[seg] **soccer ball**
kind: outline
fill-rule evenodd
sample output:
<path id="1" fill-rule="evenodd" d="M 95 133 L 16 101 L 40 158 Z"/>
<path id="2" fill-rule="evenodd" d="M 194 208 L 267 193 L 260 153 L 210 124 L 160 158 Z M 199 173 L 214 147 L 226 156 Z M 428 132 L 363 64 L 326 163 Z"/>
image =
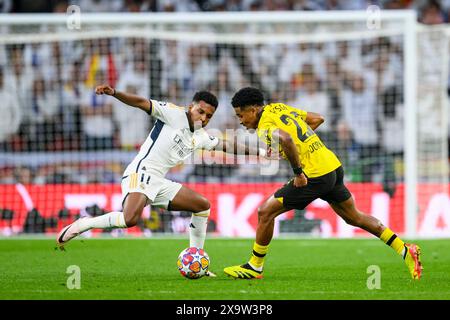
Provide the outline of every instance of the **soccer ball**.
<path id="1" fill-rule="evenodd" d="M 197 279 L 203 277 L 207 273 L 210 263 L 210 259 L 207 253 L 203 249 L 194 247 L 190 247 L 185 249 L 179 254 L 177 262 L 178 269 L 182 276 L 191 279 Z"/>

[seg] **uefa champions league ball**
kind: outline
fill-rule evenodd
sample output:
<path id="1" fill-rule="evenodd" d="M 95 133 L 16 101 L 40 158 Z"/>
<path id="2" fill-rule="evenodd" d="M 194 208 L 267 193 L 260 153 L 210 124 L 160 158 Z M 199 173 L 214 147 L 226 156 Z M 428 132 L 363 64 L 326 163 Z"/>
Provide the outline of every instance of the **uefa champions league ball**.
<path id="1" fill-rule="evenodd" d="M 197 279 L 203 277 L 207 273 L 210 263 L 210 259 L 207 253 L 202 249 L 194 247 L 190 247 L 185 249 L 179 254 L 177 262 L 178 269 L 181 275 L 189 279 Z"/>

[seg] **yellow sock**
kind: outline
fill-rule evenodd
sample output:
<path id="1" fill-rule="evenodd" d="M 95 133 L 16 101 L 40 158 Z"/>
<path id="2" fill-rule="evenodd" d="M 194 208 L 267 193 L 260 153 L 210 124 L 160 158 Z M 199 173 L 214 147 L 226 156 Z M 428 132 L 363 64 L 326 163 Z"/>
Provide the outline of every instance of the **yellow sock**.
<path id="1" fill-rule="evenodd" d="M 399 255 L 403 255 L 404 251 L 404 243 L 391 229 L 387 228 L 382 232 L 381 236 L 380 234 L 380 239 L 389 246 L 393 248 Z"/>
<path id="2" fill-rule="evenodd" d="M 258 244 L 255 242 L 253 246 L 253 251 L 251 257 L 249 261 L 250 265 L 256 269 L 257 271 L 261 271 L 264 263 L 264 258 L 268 251 L 268 245 L 266 246 L 262 246 Z"/>

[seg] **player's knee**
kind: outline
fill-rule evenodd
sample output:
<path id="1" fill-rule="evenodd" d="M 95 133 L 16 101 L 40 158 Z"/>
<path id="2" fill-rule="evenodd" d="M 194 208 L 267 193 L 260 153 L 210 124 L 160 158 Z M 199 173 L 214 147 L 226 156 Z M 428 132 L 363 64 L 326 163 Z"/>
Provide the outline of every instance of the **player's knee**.
<path id="1" fill-rule="evenodd" d="M 124 217 L 125 223 L 127 227 L 132 227 L 136 225 L 137 225 L 138 219 L 139 219 L 139 215 L 134 212 L 128 212 L 124 211 Z"/>
<path id="2" fill-rule="evenodd" d="M 132 227 L 136 225 L 137 223 L 137 219 L 133 217 L 129 218 L 125 217 L 125 223 L 127 227 Z"/>
<path id="3" fill-rule="evenodd" d="M 259 207 L 258 210 L 258 221 L 261 223 L 265 223 L 269 222 L 273 219 L 270 214 L 270 211 L 263 207 Z"/>
<path id="4" fill-rule="evenodd" d="M 210 209 L 210 203 L 206 198 L 202 197 L 201 197 L 198 202 L 196 207 L 197 207 L 195 211 L 198 212 L 205 211 Z"/>

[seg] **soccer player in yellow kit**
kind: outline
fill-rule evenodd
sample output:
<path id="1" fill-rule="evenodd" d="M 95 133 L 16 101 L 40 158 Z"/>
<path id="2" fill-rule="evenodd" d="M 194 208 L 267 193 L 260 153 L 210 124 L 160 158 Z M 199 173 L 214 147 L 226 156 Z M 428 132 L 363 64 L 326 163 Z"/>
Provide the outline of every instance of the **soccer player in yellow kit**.
<path id="1" fill-rule="evenodd" d="M 278 190 L 258 208 L 258 225 L 252 253 L 249 261 L 245 264 L 225 268 L 223 272 L 235 278 L 244 279 L 262 278 L 264 258 L 268 252 L 269 245 L 273 236 L 274 220 L 281 213 L 294 209 L 303 209 L 315 199 L 320 198 L 328 202 L 335 212 L 349 224 L 364 229 L 380 239 L 395 250 L 404 260 L 413 279 L 420 279 L 423 270 L 420 258 L 420 247 L 415 244 L 405 244 L 396 234 L 377 219 L 358 210 L 351 194 L 344 184 L 344 173 L 341 163 L 334 153 L 326 147 L 314 130 L 324 122 L 324 118 L 318 114 L 297 109 L 281 103 L 264 104 L 264 98 L 262 93 L 259 89 L 248 87 L 238 91 L 232 98 L 232 105 L 242 125 L 249 129 L 256 129 L 258 136 L 266 142 L 269 148 L 277 148 L 280 156 L 289 161 L 292 167 L 294 178 Z M 278 147 L 274 144 L 279 141 Z"/>

